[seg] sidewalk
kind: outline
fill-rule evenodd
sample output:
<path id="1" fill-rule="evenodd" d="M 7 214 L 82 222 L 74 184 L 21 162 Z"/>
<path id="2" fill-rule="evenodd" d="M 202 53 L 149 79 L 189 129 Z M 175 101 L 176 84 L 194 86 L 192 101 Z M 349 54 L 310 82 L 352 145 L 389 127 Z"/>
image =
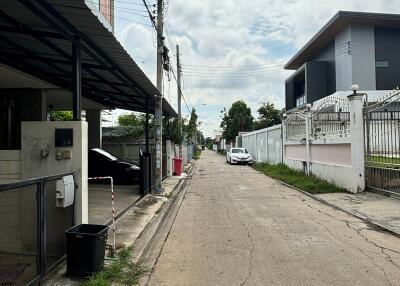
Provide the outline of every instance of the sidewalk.
<path id="1" fill-rule="evenodd" d="M 316 196 L 316 197 L 329 204 L 372 223 L 392 232 L 400 235 L 400 200 L 395 198 L 385 196 L 369 192 L 364 192 L 357 194 L 343 193 L 321 194 Z"/>
<path id="2" fill-rule="evenodd" d="M 164 191 L 163 195 L 146 195 L 125 213 L 121 218 L 116 221 L 116 248 L 118 249 L 124 246 L 131 246 L 154 217 L 158 215 L 159 211 L 165 202 L 169 200 L 169 198 L 174 191 L 179 191 L 182 185 L 182 181 L 187 175 L 183 173 L 181 177 L 176 177 L 176 176 L 165 179 L 162 184 Z M 66 260 L 47 275 L 47 277 L 42 281 L 42 285 L 55 286 L 67 285 L 72 286 L 79 285 L 85 280 L 79 280 L 67 278 L 65 275 L 66 271 Z M 112 225 L 110 225 L 107 244 L 111 245 L 113 241 L 112 229 Z"/>

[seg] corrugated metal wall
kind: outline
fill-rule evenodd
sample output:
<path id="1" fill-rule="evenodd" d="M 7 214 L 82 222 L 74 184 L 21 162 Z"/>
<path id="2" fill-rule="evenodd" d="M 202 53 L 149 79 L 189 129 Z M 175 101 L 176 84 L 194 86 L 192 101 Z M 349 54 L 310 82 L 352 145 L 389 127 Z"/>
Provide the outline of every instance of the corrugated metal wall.
<path id="1" fill-rule="evenodd" d="M 272 127 L 260 130 L 242 135 L 242 147 L 246 148 L 250 154 L 252 154 L 254 160 L 258 162 L 268 162 L 272 164 L 277 164 L 282 163 L 282 138 L 281 125 L 277 125 Z"/>

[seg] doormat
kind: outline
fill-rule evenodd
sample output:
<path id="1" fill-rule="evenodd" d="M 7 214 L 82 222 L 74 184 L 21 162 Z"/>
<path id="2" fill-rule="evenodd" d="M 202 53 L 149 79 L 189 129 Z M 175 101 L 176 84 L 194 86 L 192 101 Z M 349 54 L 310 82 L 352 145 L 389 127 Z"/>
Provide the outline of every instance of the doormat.
<path id="1" fill-rule="evenodd" d="M 17 285 L 17 281 L 23 274 L 25 270 L 29 265 L 30 264 L 16 263 L 11 263 L 9 264 L 0 264 L 0 286 L 2 286 Z"/>

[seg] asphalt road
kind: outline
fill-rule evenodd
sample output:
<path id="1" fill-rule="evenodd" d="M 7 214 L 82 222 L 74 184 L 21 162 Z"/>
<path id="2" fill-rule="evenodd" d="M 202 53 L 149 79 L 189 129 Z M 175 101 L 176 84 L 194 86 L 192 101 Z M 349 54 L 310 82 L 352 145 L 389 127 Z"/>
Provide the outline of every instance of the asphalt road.
<path id="1" fill-rule="evenodd" d="M 231 166 L 225 163 L 225 158 L 211 151 L 204 151 L 198 163 L 174 222 L 147 284 L 152 285 L 341 285 L 400 285 L 400 239 L 376 229 L 360 220 L 345 213 L 322 204 L 261 174 L 246 166 Z"/>

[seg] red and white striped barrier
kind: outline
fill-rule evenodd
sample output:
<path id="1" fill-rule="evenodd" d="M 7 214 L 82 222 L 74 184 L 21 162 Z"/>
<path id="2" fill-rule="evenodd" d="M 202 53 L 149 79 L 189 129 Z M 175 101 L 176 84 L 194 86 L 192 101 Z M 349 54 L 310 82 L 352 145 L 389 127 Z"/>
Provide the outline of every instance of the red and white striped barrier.
<path id="1" fill-rule="evenodd" d="M 114 196 L 113 181 L 113 177 L 109 176 L 104 176 L 106 177 L 89 177 L 88 180 L 100 180 L 109 179 L 111 183 L 111 189 L 112 207 L 112 227 L 113 239 L 112 252 L 114 255 L 115 251 L 116 242 L 115 223 L 115 211 Z"/>

